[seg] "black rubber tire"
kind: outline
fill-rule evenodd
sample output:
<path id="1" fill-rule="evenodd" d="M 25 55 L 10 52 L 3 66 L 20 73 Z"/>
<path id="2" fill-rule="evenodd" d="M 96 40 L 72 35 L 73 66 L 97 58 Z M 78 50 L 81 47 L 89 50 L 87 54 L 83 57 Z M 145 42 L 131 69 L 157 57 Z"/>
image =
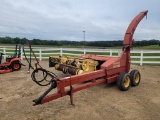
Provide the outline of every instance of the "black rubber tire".
<path id="1" fill-rule="evenodd" d="M 141 80 L 141 76 L 139 71 L 137 70 L 133 70 L 130 72 L 131 82 L 131 86 L 138 86 Z"/>
<path id="2" fill-rule="evenodd" d="M 118 88 L 123 91 L 126 91 L 130 88 L 131 84 L 130 75 L 127 73 L 125 72 L 121 74 L 120 75 L 117 82 Z M 125 86 L 125 84 L 126 84 L 126 85 Z"/>
<path id="3" fill-rule="evenodd" d="M 21 65 L 17 60 L 16 62 L 12 62 L 10 66 L 10 67 L 13 71 L 17 71 L 21 69 Z"/>

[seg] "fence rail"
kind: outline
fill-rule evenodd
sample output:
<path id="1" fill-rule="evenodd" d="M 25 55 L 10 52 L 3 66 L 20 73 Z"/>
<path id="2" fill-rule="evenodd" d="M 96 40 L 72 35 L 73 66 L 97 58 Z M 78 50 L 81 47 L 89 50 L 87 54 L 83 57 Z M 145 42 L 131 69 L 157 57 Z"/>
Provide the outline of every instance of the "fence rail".
<path id="1" fill-rule="evenodd" d="M 108 56 L 120 56 L 120 55 L 122 51 L 121 49 L 113 49 L 115 50 L 107 49 L 90 49 L 70 48 L 49 48 L 41 47 L 43 48 L 37 47 L 33 47 L 35 54 L 40 61 L 44 60 L 49 58 L 49 56 L 61 55 L 70 56 L 79 56 L 85 54 L 94 54 Z M 132 50 L 131 53 L 131 63 L 134 63 L 142 65 L 145 64 L 160 64 L 160 50 Z M 4 53 L 5 54 L 3 57 L 5 60 L 7 56 L 11 56 L 14 52 L 14 50 L 15 50 L 13 46 L 0 46 L 0 52 Z M 29 56 L 29 49 L 25 48 L 26 54 L 28 58 Z M 24 59 L 25 57 L 23 53 L 23 51 L 21 48 L 21 59 Z M 31 57 L 34 58 L 34 56 Z"/>

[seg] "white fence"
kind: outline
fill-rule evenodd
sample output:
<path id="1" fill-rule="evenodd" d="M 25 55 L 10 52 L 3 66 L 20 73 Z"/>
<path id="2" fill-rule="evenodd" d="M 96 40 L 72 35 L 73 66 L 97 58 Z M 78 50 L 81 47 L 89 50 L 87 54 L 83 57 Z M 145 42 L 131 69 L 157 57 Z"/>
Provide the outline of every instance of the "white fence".
<path id="1" fill-rule="evenodd" d="M 93 54 L 109 56 L 118 56 L 120 55 L 122 50 L 118 49 L 113 50 L 107 49 L 94 49 L 72 48 L 51 48 L 41 47 L 43 48 L 37 47 L 33 47 L 33 52 L 34 50 L 35 54 L 40 61 L 44 60 L 49 58 L 49 56 L 61 55 L 72 56 L 79 56 L 83 54 Z M 134 63 L 142 65 L 143 64 L 160 64 L 160 50 L 132 50 L 131 53 L 131 63 Z M 0 46 L 0 52 L 4 53 L 5 54 L 3 57 L 5 60 L 7 56 L 11 56 L 14 53 L 15 47 L 11 46 Z M 22 48 L 21 50 L 21 59 L 25 59 Z M 29 49 L 25 48 L 26 54 L 29 58 Z M 31 57 L 34 58 L 34 56 Z"/>

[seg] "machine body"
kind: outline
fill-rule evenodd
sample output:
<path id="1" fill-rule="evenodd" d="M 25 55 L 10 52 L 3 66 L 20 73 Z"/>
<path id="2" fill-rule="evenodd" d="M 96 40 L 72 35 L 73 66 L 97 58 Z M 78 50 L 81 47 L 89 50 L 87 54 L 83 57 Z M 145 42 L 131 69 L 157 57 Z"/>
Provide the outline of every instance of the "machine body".
<path id="1" fill-rule="evenodd" d="M 129 74 L 131 62 L 130 59 L 130 52 L 132 47 L 133 41 L 133 35 L 136 28 L 140 21 L 147 15 L 148 11 L 148 10 L 139 13 L 131 22 L 126 31 L 123 42 L 124 47 L 123 47 L 121 55 L 118 57 L 104 56 L 92 55 L 86 54 L 79 57 L 74 57 L 56 56 L 58 57 L 51 56 L 49 60 L 50 66 L 51 67 L 56 67 L 54 68 L 63 72 L 63 73 L 67 73 L 72 74 L 68 77 L 65 77 L 61 79 L 59 79 L 53 82 L 51 82 L 51 85 L 49 89 L 37 99 L 33 100 L 34 104 L 35 105 L 42 104 L 53 100 L 64 96 L 69 95 L 71 103 L 73 104 L 73 93 L 105 82 L 108 83 L 116 82 L 117 81 L 118 86 L 120 90 L 124 91 L 128 90 L 131 86 L 137 86 L 140 82 L 141 76 L 139 71 L 137 70 L 132 70 Z M 57 92 L 53 94 L 48 95 L 48 93 L 53 89 L 56 88 Z"/>

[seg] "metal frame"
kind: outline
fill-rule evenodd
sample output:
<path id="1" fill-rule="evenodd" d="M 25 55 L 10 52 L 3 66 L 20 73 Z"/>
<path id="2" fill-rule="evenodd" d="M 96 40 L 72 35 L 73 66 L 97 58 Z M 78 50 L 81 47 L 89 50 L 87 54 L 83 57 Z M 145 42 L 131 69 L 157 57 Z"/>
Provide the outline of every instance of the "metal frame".
<path id="1" fill-rule="evenodd" d="M 147 10 L 139 13 L 131 22 L 127 29 L 125 34 L 123 43 L 124 47 L 123 47 L 121 56 L 119 57 L 111 57 L 91 55 L 83 55 L 80 57 L 89 59 L 105 61 L 101 66 L 100 70 L 95 71 L 93 72 L 87 73 L 80 75 L 76 75 L 68 77 L 63 78 L 57 81 L 56 82 L 56 86 L 54 82 L 54 86 L 53 83 L 50 88 L 46 91 L 45 91 L 43 95 L 42 95 L 37 99 L 36 99 L 32 101 L 36 103 L 34 105 L 42 104 L 67 95 L 71 96 L 70 97 L 71 104 L 73 104 L 73 93 L 74 93 L 83 89 L 100 84 L 105 82 L 110 83 L 117 81 L 117 80 L 121 73 L 126 72 L 128 73 L 130 69 L 130 63 L 131 65 L 130 58 L 130 51 L 132 47 L 133 41 L 133 35 L 136 28 L 140 21 L 147 15 L 148 11 L 149 10 Z M 57 92 L 53 94 L 47 95 L 50 91 L 56 87 L 57 88 Z"/>

